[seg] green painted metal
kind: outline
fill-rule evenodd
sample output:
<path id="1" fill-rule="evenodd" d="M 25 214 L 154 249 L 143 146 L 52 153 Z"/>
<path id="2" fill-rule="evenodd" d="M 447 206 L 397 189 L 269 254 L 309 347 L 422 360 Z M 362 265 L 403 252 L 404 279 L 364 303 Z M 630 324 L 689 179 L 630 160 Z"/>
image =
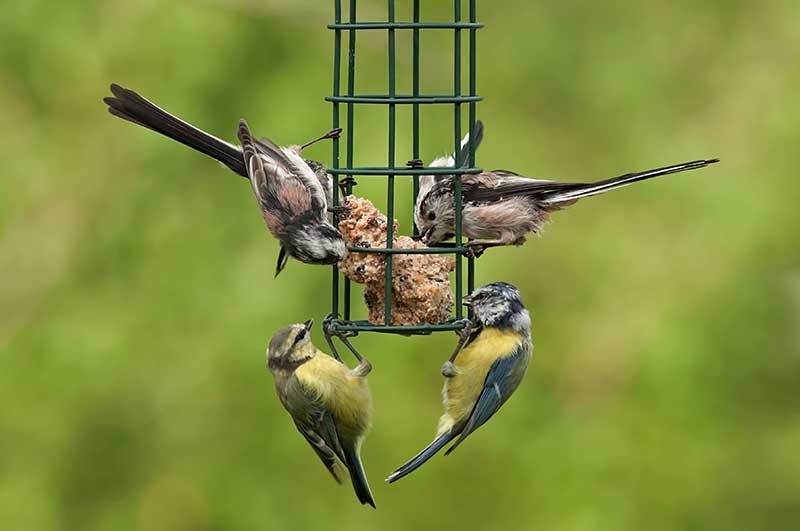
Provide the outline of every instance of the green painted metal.
<path id="1" fill-rule="evenodd" d="M 326 101 L 333 102 L 370 104 L 378 104 L 382 105 L 393 104 L 428 104 L 459 103 L 474 102 L 481 101 L 483 97 L 477 96 L 443 95 L 428 95 L 424 96 L 402 95 L 351 95 L 344 96 L 329 96 L 325 98 Z"/>
<path id="2" fill-rule="evenodd" d="M 426 168 L 428 167 L 419 168 L 397 167 L 393 168 L 383 167 L 356 167 L 354 168 L 329 168 L 328 172 L 334 175 L 349 175 L 370 176 L 381 175 L 379 176 L 394 175 L 411 175 L 415 176 L 422 175 L 449 175 L 453 173 L 452 168 Z M 473 174 L 480 173 L 482 168 L 463 168 L 459 169 L 459 173 L 464 174 Z"/>
<path id="3" fill-rule="evenodd" d="M 455 22 L 451 23 L 445 22 L 420 22 L 415 18 L 415 22 L 372 22 L 350 23 L 338 23 L 327 25 L 329 29 L 339 30 L 346 29 L 368 30 L 375 29 L 412 29 L 416 30 L 421 29 L 479 29 L 483 27 L 483 24 L 463 22 Z M 414 11 L 416 12 L 418 17 L 418 11 Z"/>
<path id="4" fill-rule="evenodd" d="M 412 38 L 412 82 L 413 98 L 418 98 L 420 94 L 420 78 L 419 74 L 420 56 L 420 34 L 419 30 L 420 18 L 420 0 L 414 0 L 413 5 L 413 22 L 414 24 Z M 412 140 L 413 160 L 419 160 L 420 156 L 420 145 L 418 132 L 420 125 L 420 112 L 419 103 L 414 103 L 412 109 L 412 129 L 415 133 Z M 415 201 L 419 193 L 419 174 L 413 174 L 412 190 Z M 414 223 L 413 232 L 413 236 L 418 236 L 419 232 L 418 227 Z M 413 220 L 414 204 L 411 205 Z"/>
<path id="5" fill-rule="evenodd" d="M 380 325 L 370 324 L 367 320 L 352 321 L 348 322 L 338 321 L 334 324 L 337 330 L 349 332 L 356 332 L 365 331 L 404 334 L 425 334 L 436 331 L 449 331 L 462 329 L 466 324 L 462 321 L 458 321 L 450 319 L 445 323 L 434 325 L 427 324 L 414 326 Z"/>
<path id="6" fill-rule="evenodd" d="M 412 176 L 414 200 L 419 193 L 419 175 L 439 175 L 454 174 L 454 168 L 396 167 L 396 105 L 412 105 L 412 159 L 420 159 L 419 131 L 421 126 L 420 105 L 453 105 L 453 128 L 454 150 L 459 159 L 463 105 L 468 105 L 468 130 L 473 130 L 476 120 L 476 105 L 482 98 L 476 94 L 476 31 L 484 26 L 476 21 L 476 0 L 469 0 L 469 21 L 462 20 L 462 0 L 453 0 L 453 21 L 425 22 L 420 20 L 420 0 L 413 0 L 413 22 L 395 21 L 395 0 L 387 0 L 387 21 L 357 22 L 357 0 L 349 0 L 348 22 L 342 20 L 342 0 L 334 0 L 334 23 L 327 25 L 334 33 L 333 94 L 325 98 L 333 107 L 333 127 L 341 127 L 341 105 L 345 104 L 345 165 L 341 166 L 341 143 L 339 139 L 334 140 L 331 172 L 336 185 L 344 175 L 347 194 L 353 193 L 354 176 L 386 177 L 387 218 L 393 219 L 395 211 L 395 176 Z M 461 213 L 461 182 L 457 178 L 455 186 L 456 219 L 455 242 L 431 248 L 410 250 L 393 248 L 391 225 L 387 229 L 387 248 L 350 248 L 350 252 L 387 254 L 453 254 L 456 262 L 455 279 L 456 315 L 447 322 L 435 325 L 395 326 L 390 325 L 392 260 L 387 261 L 385 284 L 386 307 L 383 324 L 371 324 L 366 321 L 351 320 L 351 281 L 340 276 L 337 268 L 333 265 L 331 316 L 331 330 L 354 335 L 365 331 L 404 334 L 425 334 L 437 331 L 457 330 L 464 327 L 461 302 L 465 282 L 463 260 L 467 261 L 466 276 L 466 291 L 474 290 L 475 263 L 463 241 Z M 451 94 L 421 94 L 420 89 L 420 33 L 427 30 L 452 30 L 454 40 L 453 71 L 453 90 Z M 354 114 L 357 105 L 385 105 L 388 113 L 387 167 L 354 167 Z M 387 34 L 388 94 L 355 94 L 356 59 L 355 48 L 357 31 L 385 30 Z M 412 30 L 412 94 L 397 94 L 396 47 L 396 30 Z M 456 160 L 458 175 L 480 173 L 481 169 L 475 166 L 475 147 L 471 138 L 468 161 Z M 468 94 L 462 94 L 462 31 L 468 32 Z M 342 51 L 342 32 L 348 34 L 347 83 L 345 95 L 341 91 Z M 339 190 L 337 185 L 333 192 L 333 205 L 339 205 Z M 340 290 L 340 281 L 345 289 Z M 459 168 L 463 162 L 467 167 Z"/>
<path id="7" fill-rule="evenodd" d="M 466 254 L 468 249 L 464 248 L 458 249 L 455 247 L 432 247 L 417 249 L 403 249 L 381 248 L 376 248 L 348 247 L 349 252 L 363 253 L 386 254 Z"/>

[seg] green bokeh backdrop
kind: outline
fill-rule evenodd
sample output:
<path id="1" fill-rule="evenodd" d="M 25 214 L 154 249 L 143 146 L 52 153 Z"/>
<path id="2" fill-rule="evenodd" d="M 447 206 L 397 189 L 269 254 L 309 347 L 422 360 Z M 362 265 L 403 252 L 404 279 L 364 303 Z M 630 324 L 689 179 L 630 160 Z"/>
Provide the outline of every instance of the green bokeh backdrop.
<path id="1" fill-rule="evenodd" d="M 416 474 L 390 487 L 381 478 L 429 441 L 439 414 L 440 365 L 455 341 L 451 334 L 412 338 L 364 334 L 356 343 L 372 360 L 376 421 L 363 453 L 379 510 L 359 507 L 348 486 L 335 486 L 280 408 L 264 365 L 264 347 L 276 328 L 328 312 L 330 270 L 292 262 L 278 281 L 271 278 L 278 245 L 266 233 L 245 180 L 177 144 L 108 116 L 101 100 L 112 80 L 130 87 L 208 130 L 232 140 L 239 117 L 283 145 L 306 140 L 330 127 L 332 32 L 332 2 L 275 0 L 140 1 L 31 1 L 6 4 L 0 24 L 0 517 L 3 529 L 38 530 L 442 529 L 655 530 L 793 530 L 800 522 L 800 132 L 798 5 L 795 1 L 620 2 L 495 0 L 479 2 L 479 92 L 486 98 L 477 108 L 488 129 L 477 162 L 538 177 L 568 180 L 596 179 L 701 157 L 721 157 L 721 164 L 580 202 L 522 248 L 490 250 L 478 263 L 478 283 L 502 280 L 518 284 L 533 315 L 536 348 L 529 376 L 503 411 L 451 456 L 435 458 Z M 423 34 L 423 90 L 445 92 L 451 84 L 451 33 Z M 375 32 L 358 39 L 358 92 L 382 92 L 386 87 L 385 32 Z M 356 164 L 384 164 L 386 110 L 358 111 Z M 425 160 L 451 149 L 451 110 L 423 110 Z M 397 42 L 400 91 L 410 87 L 410 35 L 401 32 Z M 399 111 L 398 161 L 410 157 L 409 110 Z M 410 181 L 399 179 L 402 231 L 410 231 Z M 427 0 L 423 19 L 446 20 L 453 4 Z M 361 0 L 361 19 L 384 19 L 385 2 Z M 360 191 L 383 206 L 384 184 L 364 177 Z M 309 154 L 328 162 L 330 145 L 318 145 Z M 398 19 L 409 19 L 410 1 L 398 1 Z"/>

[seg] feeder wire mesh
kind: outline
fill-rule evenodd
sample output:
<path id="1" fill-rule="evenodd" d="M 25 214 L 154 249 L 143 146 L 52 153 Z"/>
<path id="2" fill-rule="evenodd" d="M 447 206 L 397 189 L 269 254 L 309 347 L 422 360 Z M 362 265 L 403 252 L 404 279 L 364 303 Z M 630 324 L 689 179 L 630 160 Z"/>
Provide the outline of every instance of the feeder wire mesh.
<path id="1" fill-rule="evenodd" d="M 357 22 L 357 0 L 349 0 L 348 22 L 342 22 L 342 0 L 334 0 L 334 23 L 327 26 L 334 31 L 333 95 L 324 99 L 332 103 L 332 128 L 340 128 L 341 106 L 345 105 L 345 165 L 341 167 L 341 142 L 338 137 L 333 140 L 332 166 L 328 171 L 333 177 L 333 206 L 340 205 L 339 190 L 340 178 L 348 196 L 353 192 L 354 176 L 385 176 L 387 183 L 387 211 L 386 248 L 349 247 L 351 253 L 386 253 L 384 323 L 380 324 L 351 320 L 351 281 L 344 277 L 343 290 L 340 294 L 340 277 L 337 265 L 333 266 L 332 276 L 331 313 L 326 322 L 326 333 L 343 336 L 365 331 L 407 334 L 425 334 L 437 331 L 458 330 L 464 327 L 461 299 L 464 286 L 463 260 L 467 262 L 466 286 L 470 293 L 474 288 L 474 261 L 462 238 L 461 175 L 481 173 L 482 169 L 475 167 L 474 135 L 470 135 L 468 162 L 461 161 L 462 104 L 468 105 L 469 132 L 475 130 L 476 104 L 482 98 L 476 94 L 476 31 L 483 26 L 476 21 L 476 0 L 469 0 L 468 22 L 462 21 L 461 0 L 453 0 L 453 22 L 420 22 L 420 0 L 413 0 L 413 22 L 399 22 L 395 21 L 395 0 L 387 0 L 387 22 Z M 453 254 L 455 259 L 455 316 L 440 324 L 392 325 L 392 256 L 396 254 L 432 254 Z M 394 237 L 393 233 L 395 176 L 412 176 L 414 202 L 419 194 L 419 175 L 455 175 L 455 241 L 453 246 L 441 245 L 424 249 L 393 249 Z M 396 119 L 396 105 L 412 105 L 413 160 L 420 158 L 420 105 L 453 105 L 453 131 L 455 162 L 454 168 L 436 168 L 397 166 L 395 159 Z M 454 41 L 452 94 L 420 94 L 420 30 L 452 29 Z M 356 105 L 383 105 L 388 107 L 388 154 L 386 167 L 353 167 L 354 133 L 354 111 Z M 386 30 L 388 34 L 388 94 L 355 94 L 356 54 L 356 38 L 358 31 Z M 412 30 L 412 94 L 397 94 L 396 89 L 395 34 L 397 30 Z M 468 53 L 468 94 L 462 94 L 462 31 L 469 32 Z M 347 85 L 345 95 L 341 93 L 342 32 L 347 32 Z"/>

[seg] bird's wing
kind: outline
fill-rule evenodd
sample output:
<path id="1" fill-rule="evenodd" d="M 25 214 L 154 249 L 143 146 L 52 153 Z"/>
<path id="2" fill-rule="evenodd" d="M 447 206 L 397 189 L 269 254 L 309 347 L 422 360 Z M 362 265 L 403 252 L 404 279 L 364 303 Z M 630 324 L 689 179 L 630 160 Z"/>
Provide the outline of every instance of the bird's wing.
<path id="1" fill-rule="evenodd" d="M 447 450 L 446 455 L 453 451 L 466 437 L 490 419 L 511 395 L 521 381 L 522 375 L 519 365 L 525 355 L 525 345 L 519 344 L 511 355 L 498 359 L 492 364 L 485 380 L 483 389 L 459 437 L 453 445 Z"/>
<path id="2" fill-rule="evenodd" d="M 341 457 L 326 443 L 324 438 L 317 432 L 302 425 L 298 422 L 296 422 L 297 429 L 309 443 L 324 465 L 332 475 L 337 482 L 341 484 L 341 479 L 338 474 L 336 469 L 337 457 Z"/>
<path id="3" fill-rule="evenodd" d="M 336 458 L 346 465 L 347 461 L 339 439 L 338 432 L 331 412 L 321 404 L 317 394 L 299 381 L 295 380 L 302 407 L 298 407 L 293 415 L 297 428 L 309 443 L 336 480 L 340 481 L 339 477 L 335 470 Z"/>
<path id="4" fill-rule="evenodd" d="M 245 162 L 254 192 L 264 212 L 267 223 L 271 228 L 269 216 L 278 213 L 290 216 L 310 211 L 316 213 L 324 220 L 327 204 L 324 191 L 316 176 L 303 159 L 288 149 L 282 149 L 266 138 L 254 139 L 246 122 L 242 119 L 239 125 L 238 136 L 243 148 Z"/>
<path id="5" fill-rule="evenodd" d="M 283 171 L 281 177 L 295 180 L 302 184 L 310 196 L 311 200 L 311 208 L 316 212 L 324 213 L 327 207 L 326 193 L 318 177 L 306 161 L 301 156 L 290 149 L 279 147 L 265 136 L 255 142 L 256 148 L 260 153 L 276 163 Z"/>
<path id="6" fill-rule="evenodd" d="M 568 183 L 546 180 L 533 179 L 520 176 L 508 171 L 498 170 L 481 174 L 473 182 L 469 182 L 462 186 L 464 201 L 485 202 L 497 201 L 508 197 L 524 195 L 537 195 L 556 191 L 569 190 L 582 185 L 581 183 Z"/>

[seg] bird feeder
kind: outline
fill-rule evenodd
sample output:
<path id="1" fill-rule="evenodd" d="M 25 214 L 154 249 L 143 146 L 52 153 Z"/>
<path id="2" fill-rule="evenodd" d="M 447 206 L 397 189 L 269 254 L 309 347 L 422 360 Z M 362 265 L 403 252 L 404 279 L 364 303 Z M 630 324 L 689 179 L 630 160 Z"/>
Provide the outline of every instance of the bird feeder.
<path id="1" fill-rule="evenodd" d="M 333 139 L 332 167 L 328 171 L 334 177 L 333 206 L 340 206 L 339 186 L 349 196 L 357 182 L 354 178 L 386 179 L 386 247 L 349 247 L 350 253 L 380 253 L 387 256 L 385 268 L 385 298 L 383 324 L 351 319 L 351 281 L 341 275 L 337 267 L 333 266 L 331 281 L 331 312 L 325 321 L 324 330 L 332 348 L 331 336 L 338 336 L 352 349 L 346 338 L 362 332 L 396 333 L 405 335 L 460 330 L 468 325 L 462 313 L 462 296 L 465 286 L 470 293 L 474 288 L 474 260 L 462 236 L 461 180 L 455 178 L 455 239 L 453 244 L 419 249 L 394 248 L 393 222 L 395 210 L 395 180 L 410 177 L 413 181 L 414 202 L 419 194 L 419 175 L 451 175 L 476 174 L 483 171 L 475 165 L 475 145 L 470 134 L 468 161 L 461 161 L 462 115 L 463 104 L 468 106 L 468 132 L 475 129 L 476 103 L 482 99 L 476 92 L 476 33 L 483 25 L 476 22 L 476 0 L 469 0 L 467 20 L 462 15 L 461 0 L 453 1 L 453 18 L 451 22 L 421 22 L 420 17 L 420 0 L 413 0 L 413 21 L 399 21 L 395 20 L 395 0 L 387 0 L 387 20 L 383 22 L 358 22 L 356 0 L 349 0 L 348 21 L 342 20 L 342 0 L 334 0 L 334 23 L 327 26 L 334 32 L 333 95 L 324 98 L 332 104 L 332 128 L 344 127 L 345 137 Z M 455 314 L 440 324 L 392 325 L 392 257 L 397 254 L 432 254 L 453 255 L 455 262 Z M 396 110 L 399 105 L 410 105 L 412 109 L 413 159 L 420 159 L 420 105 L 451 105 L 453 109 L 453 149 L 456 159 L 454 168 L 430 168 L 419 165 L 398 164 L 396 158 Z M 450 94 L 424 94 L 420 92 L 420 35 L 422 31 L 453 31 L 454 52 L 452 60 L 453 86 Z M 354 120 L 355 107 L 362 105 L 375 105 L 388 107 L 387 156 L 386 165 L 381 167 L 353 167 L 354 142 L 357 136 Z M 387 31 L 388 77 L 388 94 L 358 94 L 354 93 L 356 68 L 356 38 L 361 31 Z M 410 31 L 412 35 L 412 94 L 401 94 L 396 91 L 396 32 Z M 465 93 L 462 87 L 462 53 L 464 32 L 468 41 L 468 86 Z M 347 36 L 347 64 L 346 87 L 342 88 L 341 72 L 344 34 Z"/>

